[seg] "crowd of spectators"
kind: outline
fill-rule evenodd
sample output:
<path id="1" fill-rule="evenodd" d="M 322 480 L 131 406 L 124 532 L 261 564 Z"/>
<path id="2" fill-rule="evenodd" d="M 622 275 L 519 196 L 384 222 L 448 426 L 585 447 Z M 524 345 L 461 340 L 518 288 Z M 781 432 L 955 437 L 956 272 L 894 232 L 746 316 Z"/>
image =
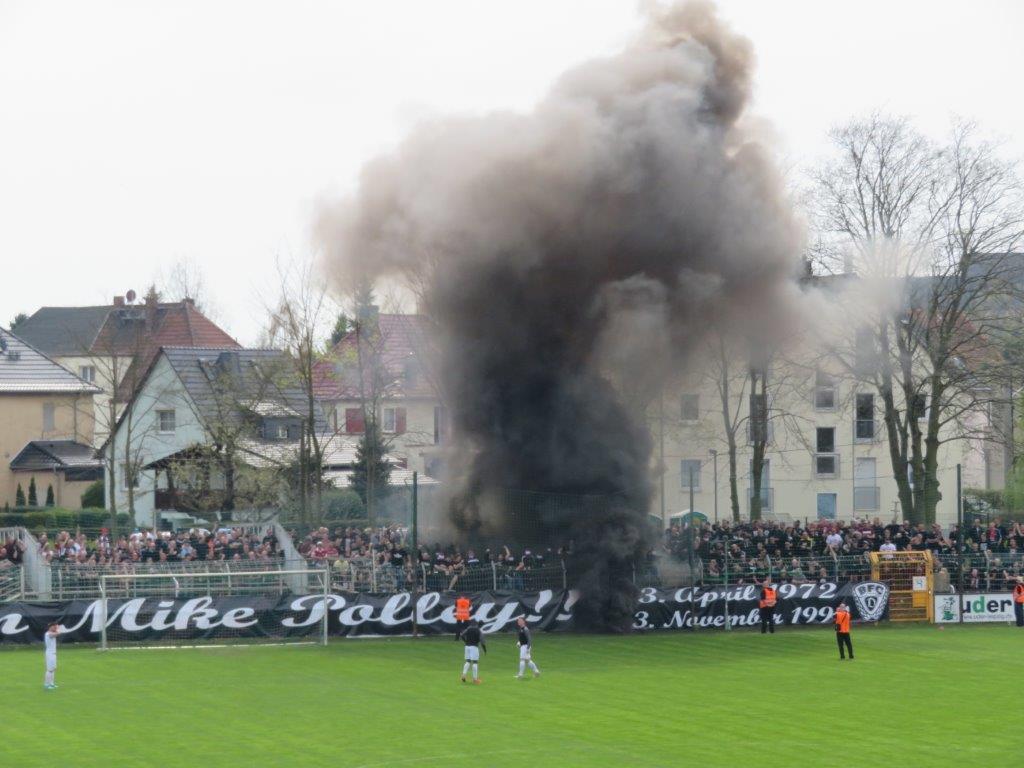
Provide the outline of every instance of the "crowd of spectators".
<path id="1" fill-rule="evenodd" d="M 316 566 L 333 568 L 344 587 L 355 589 L 368 587 L 404 589 L 422 587 L 429 590 L 485 589 L 494 587 L 519 590 L 534 588 L 558 575 L 569 552 L 568 548 L 525 548 L 514 550 L 506 545 L 498 547 L 461 547 L 455 544 L 412 547 L 408 527 L 394 525 L 363 529 L 351 527 L 319 528 L 302 537 L 293 536 L 300 554 Z"/>
<path id="2" fill-rule="evenodd" d="M 70 567 L 115 567 L 121 570 L 129 570 L 136 565 L 145 564 L 229 561 L 255 563 L 268 563 L 276 561 L 283 555 L 272 528 L 259 532 L 247 531 L 242 528 L 223 528 L 213 532 L 198 527 L 175 532 L 140 530 L 113 539 L 105 527 L 92 539 L 80 532 L 73 535 L 67 531 L 61 531 L 51 539 L 44 533 L 39 536 L 39 553 L 45 562 Z"/>
<path id="3" fill-rule="evenodd" d="M 752 583 L 768 576 L 796 583 L 837 578 L 856 580 L 869 578 L 871 572 L 869 554 L 873 552 L 929 551 L 933 554 L 936 570 L 954 571 L 961 568 L 966 581 L 978 588 L 1001 588 L 1016 578 L 1021 568 L 1024 549 L 1024 524 L 996 520 L 988 523 L 977 520 L 964 527 L 962 540 L 955 525 L 947 533 L 938 525 L 927 526 L 882 521 L 877 519 L 848 522 L 823 521 L 783 523 L 777 521 L 702 523 L 693 528 L 673 526 L 666 531 L 663 543 L 664 552 L 679 560 L 696 562 L 705 583 L 721 583 L 728 573 L 729 583 Z"/>

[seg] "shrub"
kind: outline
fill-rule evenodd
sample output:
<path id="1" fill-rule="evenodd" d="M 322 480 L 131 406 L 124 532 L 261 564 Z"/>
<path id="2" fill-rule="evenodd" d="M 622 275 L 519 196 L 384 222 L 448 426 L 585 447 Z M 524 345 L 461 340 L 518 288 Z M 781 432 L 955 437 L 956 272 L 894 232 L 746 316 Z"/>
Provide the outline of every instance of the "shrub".
<path id="1" fill-rule="evenodd" d="M 81 506 L 83 509 L 90 508 L 103 508 L 105 505 L 105 490 L 104 481 L 100 479 L 89 485 L 81 497 Z"/>
<path id="2" fill-rule="evenodd" d="M 54 507 L 55 501 L 54 497 L 54 493 L 52 484 L 48 484 L 46 497 L 45 502 L 45 506 L 50 508 Z"/>
<path id="3" fill-rule="evenodd" d="M 38 507 L 38 499 L 35 478 L 31 476 L 28 492 L 28 507 Z"/>
<path id="4" fill-rule="evenodd" d="M 17 484 L 16 494 L 15 507 L 26 507 L 26 500 L 24 492 L 20 483 Z"/>
<path id="5" fill-rule="evenodd" d="M 350 489 L 326 492 L 323 496 L 324 512 L 324 521 L 349 521 L 364 518 L 366 514 L 364 504 L 358 493 Z"/>

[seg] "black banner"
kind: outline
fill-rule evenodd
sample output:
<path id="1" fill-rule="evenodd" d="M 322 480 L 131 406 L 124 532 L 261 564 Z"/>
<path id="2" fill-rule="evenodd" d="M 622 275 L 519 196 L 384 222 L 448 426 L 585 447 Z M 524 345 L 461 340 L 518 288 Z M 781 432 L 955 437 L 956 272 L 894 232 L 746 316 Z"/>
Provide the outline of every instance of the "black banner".
<path id="1" fill-rule="evenodd" d="M 0 606 L 0 645 L 40 642 L 48 624 L 55 621 L 62 625 L 62 642 L 98 642 L 105 619 L 109 642 L 156 641 L 166 642 L 317 637 L 322 630 L 324 601 L 321 595 L 275 596 L 109 599 L 105 616 L 102 600 L 43 603 L 14 602 Z M 327 599 L 328 631 L 331 636 L 397 636 L 417 633 L 431 635 L 450 633 L 455 628 L 454 594 L 432 592 L 423 594 L 332 594 Z M 725 588 L 664 590 L 649 588 L 640 591 L 633 627 L 637 630 L 711 628 L 754 626 L 758 623 L 758 586 L 729 587 L 727 605 Z M 843 599 L 850 605 L 854 619 L 877 621 L 888 614 L 888 588 L 877 581 L 855 584 L 779 585 L 775 619 L 778 624 L 823 624 L 832 622 L 835 607 Z M 485 592 L 472 594 L 473 615 L 487 634 L 512 629 L 518 617 L 524 616 L 534 630 L 549 631 L 573 628 L 572 608 L 577 598 L 576 592 L 545 590 L 537 593 Z"/>
<path id="2" fill-rule="evenodd" d="M 716 588 L 684 588 L 672 590 L 645 588 L 641 590 L 633 626 L 634 630 L 671 629 L 723 629 L 727 624 L 732 627 L 758 626 L 760 622 L 759 606 L 760 586 L 748 585 Z M 773 612 L 776 625 L 833 624 L 835 610 L 841 601 L 847 603 L 854 621 L 878 621 L 888 617 L 888 587 L 880 582 L 777 584 L 777 603 Z"/>

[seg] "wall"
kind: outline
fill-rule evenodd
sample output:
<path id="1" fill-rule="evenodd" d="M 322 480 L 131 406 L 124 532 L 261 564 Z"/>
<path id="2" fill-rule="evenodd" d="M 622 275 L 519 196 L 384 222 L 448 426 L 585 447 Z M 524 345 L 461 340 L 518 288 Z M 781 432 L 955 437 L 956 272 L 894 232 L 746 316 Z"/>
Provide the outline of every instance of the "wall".
<path id="1" fill-rule="evenodd" d="M 815 366 L 790 362 L 774 366 L 769 372 L 770 418 L 771 439 L 766 454 L 769 464 L 769 490 L 772 508 L 762 516 L 786 520 L 818 519 L 818 494 L 835 494 L 836 518 L 902 519 L 882 416 L 882 403 L 870 385 L 837 377 L 834 409 L 817 409 L 814 402 Z M 710 373 L 680 382 L 665 393 L 663 413 L 655 406 L 649 413 L 654 445 L 655 499 L 651 514 L 661 517 L 660 481 L 655 470 L 660 462 L 659 431 L 664 430 L 664 481 L 665 517 L 690 509 L 689 488 L 683 481 L 682 459 L 702 462 L 694 496 L 694 509 L 715 519 L 714 461 L 710 449 L 718 450 L 718 519 L 731 518 L 728 455 L 720 396 Z M 941 498 L 937 510 L 937 520 L 946 527 L 956 519 L 955 487 L 955 465 L 963 460 L 970 446 L 963 440 L 944 443 L 939 457 Z M 741 421 L 738 437 L 737 474 L 741 517 L 749 518 L 750 468 L 752 453 L 746 430 L 749 408 L 746 402 L 740 407 Z M 813 470 L 817 427 L 835 427 L 835 452 L 838 456 L 838 472 L 836 478 L 817 478 Z M 856 394 L 875 393 L 874 439 L 855 438 Z M 698 394 L 699 420 L 682 421 L 682 394 Z M 854 481 L 857 459 L 874 459 L 875 482 Z M 741 363 L 737 367 L 741 377 L 745 366 Z M 855 487 L 859 505 L 854 509 Z M 877 493 L 862 489 L 877 486 Z M 698 364 L 696 370 L 708 370 Z"/>
<path id="2" fill-rule="evenodd" d="M 384 400 L 381 405 L 382 409 L 397 407 L 406 409 L 406 431 L 401 434 L 384 434 L 391 444 L 390 451 L 397 457 L 406 461 L 409 469 L 424 474 L 431 474 L 427 469 L 428 459 L 439 452 L 439 445 L 434 443 L 435 427 L 435 407 L 440 405 L 438 401 L 422 399 L 403 399 Z M 349 408 L 361 408 L 360 401 L 355 400 L 337 402 L 323 407 L 329 412 L 333 411 L 332 428 L 336 428 L 339 433 L 345 434 L 345 411 Z M 361 435 L 351 435 L 358 439 Z"/>
<path id="3" fill-rule="evenodd" d="M 95 379 L 92 383 L 104 391 L 94 396 L 95 426 L 93 444 L 98 448 L 106 441 L 109 431 L 116 419 L 109 409 L 115 388 L 119 381 L 114 381 L 115 377 L 119 380 L 123 378 L 131 362 L 129 357 L 110 357 L 94 355 L 96 356 L 73 356 L 53 357 L 55 361 L 78 376 L 82 367 L 91 366 L 95 368 Z"/>
<path id="4" fill-rule="evenodd" d="M 93 438 L 93 410 L 92 395 L 52 394 L 26 394 L 22 395 L 2 394 L 0 398 L 0 451 L 0 506 L 7 503 L 14 507 L 17 486 L 20 481 L 27 497 L 29 476 L 11 472 L 10 463 L 28 442 L 35 440 L 73 440 L 89 444 Z M 44 430 L 43 413 L 45 404 L 54 404 L 54 422 L 52 430 Z M 41 505 L 45 501 L 46 483 L 39 487 L 42 479 L 37 479 L 38 500 Z M 80 506 L 78 496 L 70 490 L 67 507 L 76 508 Z M 42 473 L 47 479 L 46 484 L 53 482 L 49 473 Z"/>

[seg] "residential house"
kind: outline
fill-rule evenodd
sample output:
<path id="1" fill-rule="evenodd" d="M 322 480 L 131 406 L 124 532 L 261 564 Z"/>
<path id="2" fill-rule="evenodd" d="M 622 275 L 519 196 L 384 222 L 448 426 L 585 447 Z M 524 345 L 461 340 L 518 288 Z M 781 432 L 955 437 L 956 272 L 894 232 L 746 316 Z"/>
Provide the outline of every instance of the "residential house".
<path id="1" fill-rule="evenodd" d="M 18 485 L 28 501 L 29 485 L 35 480 L 38 505 L 45 504 L 47 491 L 52 486 L 55 506 L 79 509 L 81 495 L 91 482 L 102 476 L 102 462 L 95 458 L 92 444 L 94 423 L 93 414 L 93 398 L 101 392 L 98 387 L 76 375 L 8 331 L 0 329 L 0 505 L 15 506 Z"/>
<path id="2" fill-rule="evenodd" d="M 758 375 L 767 377 L 767 386 L 751 391 L 749 361 L 737 353 L 723 363 L 729 374 L 728 418 L 723 418 L 722 361 L 713 354 L 695 355 L 689 370 L 664 393 L 664 407 L 653 411 L 650 422 L 656 448 L 654 472 L 657 490 L 653 513 L 668 520 L 689 510 L 692 496 L 694 510 L 720 520 L 731 516 L 730 472 L 726 420 L 737 426 L 736 474 L 740 517 L 749 518 L 753 502 L 758 499 L 762 517 L 783 520 L 878 518 L 885 520 L 903 519 L 887 438 L 880 393 L 860 369 L 870 368 L 873 339 L 852 317 L 845 323 L 838 314 L 795 334 Z M 995 450 L 995 428 L 989 428 L 990 409 L 984 406 L 942 426 L 937 475 L 941 497 L 936 508 L 936 521 L 946 526 L 957 521 L 956 474 L 958 464 L 978 484 L 1003 481 L 982 468 L 1003 449 Z M 836 308 L 856 279 L 843 276 L 827 285 L 818 280 L 815 289 L 824 291 L 821 306 Z M 930 407 L 926 397 L 918 396 L 914 403 L 896 403 L 904 417 L 918 419 L 923 431 Z M 766 442 L 760 490 L 754 490 L 753 447 L 764 438 Z"/>
<path id="3" fill-rule="evenodd" d="M 434 477 L 442 476 L 443 449 L 449 430 L 448 415 L 438 394 L 432 367 L 431 338 L 427 319 L 418 315 L 374 314 L 343 337 L 316 367 L 315 396 L 322 405 L 331 427 L 336 433 L 358 440 L 365 432 L 364 406 L 375 403 L 378 421 L 389 452 L 397 457 L 399 468 Z"/>
<path id="4" fill-rule="evenodd" d="M 238 518 L 259 498 L 278 504 L 273 481 L 256 492 L 242 482 L 256 483 L 254 472 L 271 468 L 286 472 L 295 461 L 305 425 L 303 392 L 290 382 L 283 351 L 261 349 L 165 347 L 158 350 L 117 422 L 113 437 L 105 447 L 107 458 L 117 469 L 117 483 L 107 490 L 107 507 L 115 503 L 119 512 L 132 511 L 137 524 L 151 526 L 163 521 L 189 521 L 200 505 L 211 505 Z M 319 431 L 327 428 L 319 410 L 316 419 Z"/>
<path id="5" fill-rule="evenodd" d="M 42 307 L 17 327 L 19 337 L 86 381 L 99 387 L 102 391 L 95 398 L 96 427 L 93 440 L 97 447 L 103 445 L 119 414 L 121 404 L 131 397 L 131 391 L 162 346 L 238 348 L 237 342 L 200 312 L 190 299 L 177 302 L 159 302 L 154 296 L 137 303 L 126 301 L 125 297 L 115 297 L 111 305 L 75 307 Z"/>

